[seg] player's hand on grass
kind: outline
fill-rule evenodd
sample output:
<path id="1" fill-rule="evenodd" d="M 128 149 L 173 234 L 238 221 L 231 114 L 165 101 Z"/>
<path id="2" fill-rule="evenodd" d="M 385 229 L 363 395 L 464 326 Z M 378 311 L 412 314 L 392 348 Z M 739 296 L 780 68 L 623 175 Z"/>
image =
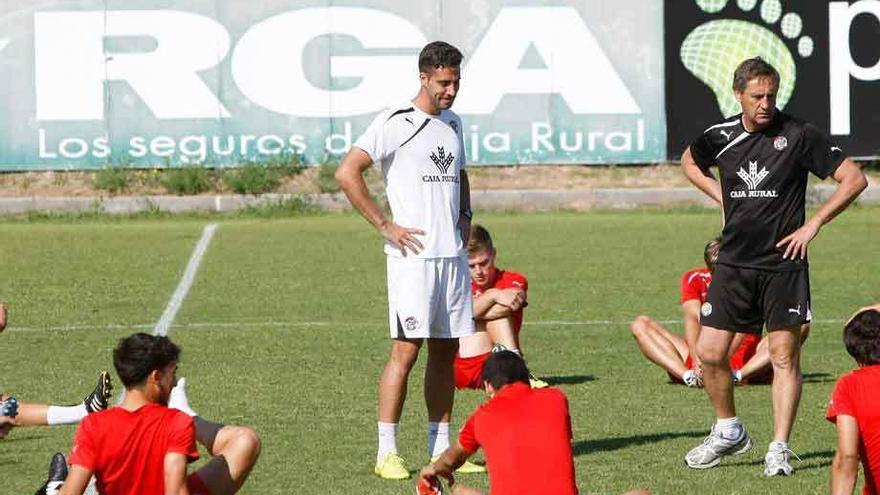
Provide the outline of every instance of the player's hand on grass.
<path id="1" fill-rule="evenodd" d="M 803 259 L 806 257 L 808 244 L 815 238 L 822 226 L 815 222 L 808 221 L 802 226 L 794 232 L 784 238 L 776 244 L 777 249 L 785 246 L 785 250 L 783 255 L 783 259 Z"/>
<path id="2" fill-rule="evenodd" d="M 526 293 L 520 289 L 504 289 L 498 291 L 495 295 L 495 301 L 496 303 L 507 307 L 514 311 L 516 311 L 522 307 L 526 299 Z"/>
<path id="3" fill-rule="evenodd" d="M 380 227 L 380 231 L 384 238 L 389 241 L 400 250 L 404 257 L 407 255 L 407 248 L 414 254 L 418 254 L 424 247 L 415 235 L 425 235 L 425 232 L 419 229 L 403 227 L 392 222 L 388 222 L 385 226 Z"/>

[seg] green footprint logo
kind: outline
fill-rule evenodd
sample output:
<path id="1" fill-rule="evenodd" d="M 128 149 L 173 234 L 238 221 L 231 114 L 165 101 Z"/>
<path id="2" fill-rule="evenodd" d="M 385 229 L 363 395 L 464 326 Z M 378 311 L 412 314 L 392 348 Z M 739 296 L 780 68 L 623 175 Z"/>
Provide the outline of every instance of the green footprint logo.
<path id="1" fill-rule="evenodd" d="M 777 106 L 781 109 L 785 107 L 792 95 L 796 82 L 796 66 L 794 56 L 782 37 L 795 40 L 798 55 L 803 58 L 811 57 L 815 43 L 810 36 L 801 36 L 804 21 L 798 14 L 790 12 L 784 14 L 781 0 L 762 0 L 758 9 L 761 20 L 768 25 L 778 25 L 781 36 L 761 24 L 735 19 L 720 19 L 707 22 L 699 26 L 687 35 L 681 46 L 680 55 L 684 66 L 696 77 L 710 88 L 715 94 L 721 113 L 726 117 L 739 113 L 741 109 L 731 89 L 733 73 L 739 63 L 748 58 L 760 56 L 771 64 L 779 71 L 781 80 L 777 95 Z M 727 4 L 729 0 L 695 0 L 700 9 L 711 14 L 720 12 Z M 744 12 L 751 12 L 757 5 L 759 0 L 736 0 L 737 7 Z"/>

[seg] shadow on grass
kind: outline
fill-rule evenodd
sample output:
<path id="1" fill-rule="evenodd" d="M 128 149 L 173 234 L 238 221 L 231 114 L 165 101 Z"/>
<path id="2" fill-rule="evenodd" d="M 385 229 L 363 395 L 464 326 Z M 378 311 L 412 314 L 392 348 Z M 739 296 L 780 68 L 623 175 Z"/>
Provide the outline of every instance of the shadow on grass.
<path id="1" fill-rule="evenodd" d="M 565 376 L 544 376 L 538 377 L 552 385 L 566 385 L 579 384 L 594 381 L 595 377 L 591 375 L 567 375 Z"/>
<path id="2" fill-rule="evenodd" d="M 691 431 L 689 432 L 671 432 L 646 435 L 639 435 L 631 436 L 578 441 L 573 444 L 573 454 L 577 456 L 594 453 L 614 451 L 636 445 L 641 445 L 655 443 L 678 438 L 702 438 L 707 434 L 703 431 Z"/>
<path id="3" fill-rule="evenodd" d="M 792 455 L 792 464 L 796 472 L 822 468 L 826 468 L 831 465 L 835 451 L 831 450 L 825 450 L 798 454 L 800 461 Z M 763 456 L 756 460 L 751 460 L 747 462 L 733 463 L 727 464 L 731 466 L 739 465 L 741 466 L 750 465 L 763 465 L 764 461 Z M 819 462 L 807 464 L 802 463 L 813 459 Z"/>
<path id="4" fill-rule="evenodd" d="M 29 432 L 24 435 L 16 435 L 15 430 L 8 436 L 2 440 L 2 444 L 6 445 L 17 442 L 24 442 L 43 439 L 47 435 L 36 434 Z"/>
<path id="5" fill-rule="evenodd" d="M 828 373 L 822 373 L 819 372 L 815 373 L 803 373 L 802 377 L 804 383 L 824 383 L 836 381 L 836 377 L 835 377 Z"/>

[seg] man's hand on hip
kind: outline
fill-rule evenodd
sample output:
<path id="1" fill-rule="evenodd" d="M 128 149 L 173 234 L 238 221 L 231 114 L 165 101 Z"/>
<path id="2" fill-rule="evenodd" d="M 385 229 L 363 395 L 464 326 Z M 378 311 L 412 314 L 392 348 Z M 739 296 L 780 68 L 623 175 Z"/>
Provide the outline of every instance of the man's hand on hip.
<path id="1" fill-rule="evenodd" d="M 419 229 L 403 227 L 392 222 L 389 222 L 385 225 L 380 227 L 379 229 L 384 238 L 390 242 L 402 252 L 403 256 L 407 255 L 407 248 L 414 254 L 418 254 L 424 247 L 422 243 L 414 236 L 419 235 L 425 235 L 426 233 Z"/>
<path id="2" fill-rule="evenodd" d="M 806 257 L 808 245 L 811 241 L 819 232 L 821 225 L 817 223 L 808 221 L 802 226 L 794 232 L 787 236 L 776 244 L 777 249 L 785 246 L 785 251 L 783 255 L 783 259 L 793 259 L 797 258 L 802 259 Z"/>

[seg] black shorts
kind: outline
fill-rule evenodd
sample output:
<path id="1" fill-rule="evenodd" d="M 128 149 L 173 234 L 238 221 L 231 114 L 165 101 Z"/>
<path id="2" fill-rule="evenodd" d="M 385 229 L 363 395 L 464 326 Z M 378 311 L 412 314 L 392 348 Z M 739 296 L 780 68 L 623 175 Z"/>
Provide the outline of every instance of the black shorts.
<path id="1" fill-rule="evenodd" d="M 701 324 L 719 329 L 746 333 L 761 334 L 765 323 L 768 330 L 773 330 L 796 327 L 809 322 L 811 317 L 809 275 L 807 270 L 777 272 L 719 264 L 715 267 L 705 303 L 701 306 Z"/>

